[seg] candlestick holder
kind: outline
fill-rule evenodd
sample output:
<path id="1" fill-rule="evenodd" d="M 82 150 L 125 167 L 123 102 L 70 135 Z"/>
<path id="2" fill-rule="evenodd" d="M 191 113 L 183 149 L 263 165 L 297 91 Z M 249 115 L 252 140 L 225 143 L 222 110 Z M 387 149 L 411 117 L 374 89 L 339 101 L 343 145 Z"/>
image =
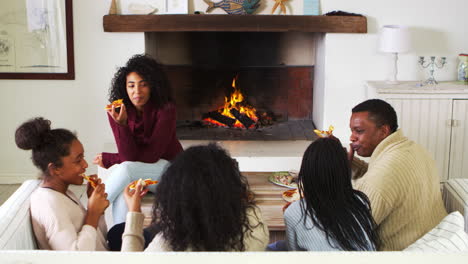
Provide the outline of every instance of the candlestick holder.
<path id="1" fill-rule="evenodd" d="M 434 72 L 436 68 L 437 68 L 441 69 L 446 63 L 446 57 L 441 57 L 439 62 L 436 62 L 436 57 L 434 56 L 430 56 L 430 61 L 426 62 L 424 59 L 424 56 L 420 56 L 419 59 L 418 63 L 424 68 L 429 68 L 430 77 L 423 83 L 423 85 L 432 84 L 438 84 L 434 77 Z"/>

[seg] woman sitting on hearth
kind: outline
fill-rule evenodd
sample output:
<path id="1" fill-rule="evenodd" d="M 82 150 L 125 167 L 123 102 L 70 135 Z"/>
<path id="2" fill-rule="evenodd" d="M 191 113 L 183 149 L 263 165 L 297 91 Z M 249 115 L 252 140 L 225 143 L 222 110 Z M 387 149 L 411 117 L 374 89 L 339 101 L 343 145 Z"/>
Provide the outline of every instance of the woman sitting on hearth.
<path id="1" fill-rule="evenodd" d="M 284 217 L 286 228 L 287 250 L 328 251 L 344 250 L 349 251 L 374 251 L 378 248 L 379 240 L 374 219 L 372 218 L 370 202 L 364 193 L 353 189 L 351 181 L 351 170 L 346 151 L 337 138 L 332 136 L 324 138 L 320 138 L 311 143 L 304 154 L 298 178 L 299 192 L 303 198 L 293 203 L 285 210 Z"/>
<path id="2" fill-rule="evenodd" d="M 109 93 L 109 101 L 112 102 L 119 99 L 123 99 L 123 103 L 119 109 L 114 104 L 107 112 L 118 150 L 118 153 L 109 153 L 103 152 L 95 157 L 93 163 L 105 168 L 115 165 L 105 183 L 109 201 L 112 203 L 112 209 L 114 225 L 125 221 L 127 209 L 123 195 L 124 188 L 131 182 L 141 178 L 146 179 L 159 180 L 168 163 L 178 154 L 182 151 L 182 147 L 176 136 L 176 109 L 172 97 L 168 80 L 160 64 L 147 55 L 135 55 L 126 63 L 125 67 L 121 67 L 114 76 Z M 150 191 L 154 191 L 154 186 L 150 186 Z"/>
<path id="3" fill-rule="evenodd" d="M 268 226 L 263 222 L 261 213 L 255 203 L 246 178 L 240 173 L 236 162 L 227 154 L 225 150 L 214 144 L 204 146 L 192 146 L 176 157 L 162 177 L 161 182 L 157 184 L 152 215 L 152 227 L 158 231 L 156 235 L 145 251 L 263 251 L 269 240 Z M 135 190 L 125 189 L 125 196 L 129 209 L 123 238 L 122 251 L 142 251 L 144 240 L 142 233 L 144 216 L 141 212 L 141 196 L 145 191 L 139 183 Z"/>

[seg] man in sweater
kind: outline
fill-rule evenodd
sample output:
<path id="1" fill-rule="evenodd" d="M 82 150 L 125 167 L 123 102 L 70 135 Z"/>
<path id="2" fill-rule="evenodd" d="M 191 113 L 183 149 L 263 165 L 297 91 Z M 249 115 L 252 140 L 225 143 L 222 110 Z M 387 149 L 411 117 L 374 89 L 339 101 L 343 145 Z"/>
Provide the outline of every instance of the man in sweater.
<path id="1" fill-rule="evenodd" d="M 372 99 L 361 103 L 353 108 L 350 123 L 351 132 L 349 157 L 353 164 L 354 178 L 354 187 L 367 195 L 371 202 L 372 214 L 377 224 L 381 242 L 380 250 L 393 251 L 402 250 L 417 240 L 434 227 L 447 215 L 440 192 L 438 171 L 433 160 L 421 146 L 405 137 L 398 128 L 396 112 L 391 105 L 382 100 Z M 354 157 L 355 152 L 362 157 L 370 157 L 368 164 Z"/>

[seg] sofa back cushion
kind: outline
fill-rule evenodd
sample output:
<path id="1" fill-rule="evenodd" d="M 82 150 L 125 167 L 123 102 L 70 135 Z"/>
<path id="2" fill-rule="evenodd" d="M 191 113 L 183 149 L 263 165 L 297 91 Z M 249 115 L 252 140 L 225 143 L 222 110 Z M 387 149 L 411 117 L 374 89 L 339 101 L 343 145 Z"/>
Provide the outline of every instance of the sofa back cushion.
<path id="1" fill-rule="evenodd" d="M 448 212 L 458 211 L 464 216 L 465 224 L 464 228 L 465 232 L 468 232 L 468 179 L 450 179 L 444 184 L 443 195 L 445 206 Z"/>
<path id="2" fill-rule="evenodd" d="M 13 250 L 17 249 L 26 250 L 37 249 L 37 246 L 32 228 L 30 213 L 29 206 L 30 208 L 30 194 L 36 189 L 40 182 L 40 180 L 26 180 L 0 208 L 0 250 Z"/>
<path id="3" fill-rule="evenodd" d="M 403 251 L 435 252 L 468 252 L 468 234 L 464 230 L 464 217 L 457 211 L 449 214 L 433 229 Z"/>

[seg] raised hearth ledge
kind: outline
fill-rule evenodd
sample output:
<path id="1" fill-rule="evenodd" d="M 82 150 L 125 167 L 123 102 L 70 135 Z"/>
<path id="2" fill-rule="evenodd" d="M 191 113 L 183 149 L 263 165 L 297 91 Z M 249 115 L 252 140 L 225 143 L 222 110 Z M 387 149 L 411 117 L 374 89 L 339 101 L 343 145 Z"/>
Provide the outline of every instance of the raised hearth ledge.
<path id="1" fill-rule="evenodd" d="M 363 16 L 328 16 L 322 15 L 318 16 L 300 15 L 232 15 L 189 15 L 104 15 L 103 20 L 104 32 L 309 32 L 332 33 L 367 33 L 367 19 Z"/>
<path id="2" fill-rule="evenodd" d="M 231 156 L 237 160 L 241 171 L 278 171 L 299 170 L 301 163 L 303 154 L 308 146 L 310 145 L 311 141 L 305 140 L 279 141 L 223 141 L 201 140 L 180 140 L 184 149 L 194 145 L 198 145 L 207 144 L 211 142 L 215 142 L 219 144 L 229 152 Z M 115 143 L 105 143 L 103 147 L 103 152 L 116 152 L 117 150 Z M 107 170 L 98 167 L 98 175 L 105 179 L 108 173 Z"/>
<path id="3" fill-rule="evenodd" d="M 299 170 L 303 154 L 311 142 L 306 140 L 284 141 L 229 141 L 192 140 L 181 140 L 184 149 L 194 145 L 207 144 L 210 142 L 215 142 L 219 144 L 229 152 L 231 156 L 237 160 L 241 171 L 278 171 Z"/>

